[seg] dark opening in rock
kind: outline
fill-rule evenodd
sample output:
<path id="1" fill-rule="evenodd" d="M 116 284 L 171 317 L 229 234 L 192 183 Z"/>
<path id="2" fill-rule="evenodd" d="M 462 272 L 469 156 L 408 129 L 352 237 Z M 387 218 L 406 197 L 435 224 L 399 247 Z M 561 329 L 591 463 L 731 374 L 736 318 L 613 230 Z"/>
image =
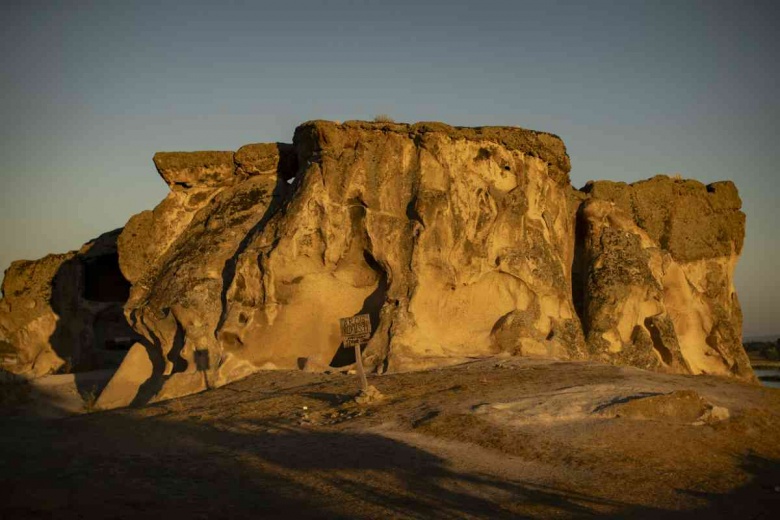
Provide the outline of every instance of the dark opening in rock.
<path id="1" fill-rule="evenodd" d="M 126 302 L 129 296 L 130 285 L 121 272 L 119 266 L 118 255 L 114 253 L 84 260 L 84 277 L 83 296 L 85 300 L 100 302 Z"/>
<path id="2" fill-rule="evenodd" d="M 660 357 L 662 361 L 666 366 L 670 366 L 673 361 L 673 356 L 671 351 L 665 346 L 661 333 L 658 328 L 653 322 L 652 316 L 645 319 L 645 327 L 650 334 L 652 341 L 653 347 Z"/>

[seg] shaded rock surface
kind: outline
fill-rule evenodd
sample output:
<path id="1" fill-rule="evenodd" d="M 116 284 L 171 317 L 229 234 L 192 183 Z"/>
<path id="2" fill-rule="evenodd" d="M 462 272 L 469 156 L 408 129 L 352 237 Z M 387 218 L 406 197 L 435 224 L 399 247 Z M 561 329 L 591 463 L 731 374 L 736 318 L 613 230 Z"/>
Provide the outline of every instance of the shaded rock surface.
<path id="1" fill-rule="evenodd" d="M 742 246 L 745 222 L 736 188 L 730 183 L 703 184 L 660 176 L 634 185 L 597 181 L 578 191 L 570 187 L 567 149 L 556 135 L 511 127 L 457 128 L 439 123 L 408 124 L 312 121 L 297 127 L 292 144 L 264 143 L 247 145 L 234 152 L 183 152 L 155 154 L 154 165 L 172 191 L 155 209 L 132 217 L 115 240 L 114 257 L 130 289 L 123 298 L 124 317 L 140 342 L 131 356 L 144 366 L 139 372 L 123 365 L 122 380 L 113 385 L 112 403 L 147 402 L 219 386 L 263 368 L 317 370 L 346 367 L 355 362 L 353 349 L 342 346 L 337 319 L 362 313 L 370 314 L 374 334 L 362 352 L 367 367 L 374 372 L 417 370 L 495 355 L 588 359 L 676 373 L 732 375 L 750 380 L 753 376 L 741 345 L 741 317 L 732 276 Z M 51 309 L 53 278 L 69 262 L 85 256 L 86 251 L 11 266 L 0 309 L 0 347 L 16 352 L 22 366 L 56 367 L 65 360 L 46 341 L 60 322 L 84 331 L 81 318 L 64 319 Z M 89 352 L 92 340 L 70 333 L 72 349 Z"/>
<path id="2" fill-rule="evenodd" d="M 3 368 L 12 372 L 39 376 L 51 373 L 90 370 L 118 364 L 126 349 L 137 335 L 129 326 L 123 315 L 123 306 L 131 286 L 122 276 L 118 266 L 116 243 L 120 230 L 114 230 L 86 244 L 80 250 L 58 255 L 49 255 L 37 261 L 16 261 L 6 271 L 2 287 L 3 297 L 0 301 L 0 338 L 6 346 L 2 360 Z"/>

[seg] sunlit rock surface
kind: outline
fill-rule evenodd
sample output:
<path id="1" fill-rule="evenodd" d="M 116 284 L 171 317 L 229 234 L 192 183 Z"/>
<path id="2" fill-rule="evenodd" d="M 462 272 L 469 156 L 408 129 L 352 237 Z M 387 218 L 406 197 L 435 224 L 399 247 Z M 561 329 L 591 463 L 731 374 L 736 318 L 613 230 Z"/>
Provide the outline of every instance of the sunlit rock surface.
<path id="1" fill-rule="evenodd" d="M 753 374 L 741 342 L 742 316 L 734 285 L 734 270 L 743 245 L 746 216 L 740 211 L 741 201 L 732 182 L 722 182 L 707 186 L 697 181 L 658 176 L 632 185 L 603 181 L 589 184 L 585 189 L 589 197 L 580 210 L 580 232 L 575 281 L 590 358 L 610 362 L 679 373 L 730 375 L 752 380 Z"/>
<path id="2" fill-rule="evenodd" d="M 314 122 L 299 126 L 294 137 L 300 166 L 289 202 L 241 252 L 227 295 L 226 320 L 217 332 L 225 350 L 244 353 L 258 366 L 289 369 L 310 361 L 321 366 L 351 362 L 350 351 L 339 351 L 338 318 L 364 312 L 370 314 L 376 331 L 365 355 L 368 364 L 381 370 L 404 370 L 457 362 L 473 357 L 501 353 L 579 358 L 584 354 L 581 332 L 571 301 L 570 268 L 573 255 L 574 227 L 569 204 L 568 159 L 562 142 L 555 136 L 515 128 L 457 129 L 439 124 L 412 125 Z"/>
<path id="3" fill-rule="evenodd" d="M 709 185 L 661 176 L 634 185 L 597 181 L 578 191 L 569 184 L 569 158 L 558 136 L 514 127 L 456 128 L 439 123 L 406 124 L 313 121 L 296 128 L 293 144 L 251 144 L 232 152 L 156 153 L 154 163 L 171 192 L 155 209 L 133 216 L 115 240 L 114 258 L 129 289 L 120 301 L 136 342 L 103 401 L 114 406 L 153 401 L 219 386 L 263 368 L 317 371 L 353 364 L 354 352 L 341 346 L 338 318 L 369 313 L 375 333 L 363 352 L 366 365 L 376 372 L 413 370 L 497 354 L 595 360 L 675 373 L 726 375 L 754 379 L 741 344 L 741 316 L 732 277 L 743 243 L 745 220 L 737 190 L 731 182 Z M 82 313 L 53 310 L 54 276 L 85 251 L 15 265 L 7 272 L 0 310 L 0 346 L 16 355 L 16 366 L 39 373 L 63 368 L 65 358 L 51 346 L 52 331 L 65 321 L 72 330 L 84 330 Z M 75 351 L 92 351 L 90 335 L 72 333 L 68 340 Z M 83 309 L 84 301 L 64 307 Z"/>
<path id="4" fill-rule="evenodd" d="M 134 282 L 125 309 L 128 320 L 137 331 L 146 338 L 156 380 L 153 392 L 170 392 L 184 380 L 190 381 L 200 389 L 209 384 L 220 384 L 252 372 L 253 367 L 222 347 L 214 336 L 223 318 L 226 301 L 225 290 L 234 270 L 235 259 L 247 242 L 265 223 L 268 212 L 274 210 L 292 188 L 284 180 L 294 173 L 295 160 L 290 145 L 247 145 L 229 158 L 235 170 L 227 174 L 223 162 L 216 166 L 203 160 L 200 153 L 165 154 L 166 162 L 160 162 L 161 153 L 154 157 L 162 178 L 190 179 L 186 184 L 171 184 L 172 192 L 154 211 L 132 217 L 119 239 L 119 248 L 122 271 Z M 148 249 L 148 237 L 161 237 Z M 172 164 L 181 166 L 183 173 L 172 171 Z M 195 362 L 196 350 L 202 358 L 200 367 Z M 227 154 L 220 152 L 217 158 L 224 159 Z"/>

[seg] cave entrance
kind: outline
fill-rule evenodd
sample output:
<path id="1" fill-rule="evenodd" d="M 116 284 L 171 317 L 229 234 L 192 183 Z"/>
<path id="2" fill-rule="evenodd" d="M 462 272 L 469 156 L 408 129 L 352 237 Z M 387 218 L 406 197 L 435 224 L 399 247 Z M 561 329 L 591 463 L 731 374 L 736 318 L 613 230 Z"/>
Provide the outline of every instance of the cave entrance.
<path id="1" fill-rule="evenodd" d="M 82 274 L 81 297 L 85 304 L 84 311 L 92 314 L 92 337 L 88 345 L 84 345 L 86 358 L 91 367 L 101 369 L 115 368 L 119 366 L 130 347 L 136 342 L 142 339 L 129 325 L 124 315 L 124 305 L 129 298 L 131 285 L 121 272 L 118 254 L 114 252 L 81 259 Z"/>
<path id="2" fill-rule="evenodd" d="M 130 289 L 130 283 L 125 279 L 120 270 L 118 254 L 114 253 L 83 260 L 84 271 L 83 298 L 89 301 L 111 303 L 125 303 L 129 297 Z"/>

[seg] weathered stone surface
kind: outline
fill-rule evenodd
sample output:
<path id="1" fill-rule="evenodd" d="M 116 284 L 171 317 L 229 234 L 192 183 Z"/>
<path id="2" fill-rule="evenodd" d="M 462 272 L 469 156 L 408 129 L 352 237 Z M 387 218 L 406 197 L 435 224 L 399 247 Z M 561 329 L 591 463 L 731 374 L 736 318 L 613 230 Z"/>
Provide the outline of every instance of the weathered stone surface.
<path id="1" fill-rule="evenodd" d="M 235 171 L 233 152 L 219 151 L 202 151 L 200 152 L 159 152 L 154 155 L 153 160 L 158 172 L 165 182 L 174 190 L 183 190 L 195 187 L 213 187 L 232 182 Z"/>
<path id="2" fill-rule="evenodd" d="M 583 353 L 582 337 L 571 301 L 570 268 L 573 251 L 573 224 L 568 204 L 568 159 L 559 138 L 517 128 L 459 129 L 439 124 L 398 125 L 315 121 L 298 127 L 294 141 L 303 168 L 285 212 L 277 213 L 238 258 L 236 274 L 227 293 L 226 319 L 217 333 L 226 351 L 243 352 L 260 367 L 293 368 L 308 364 L 311 357 L 340 363 L 338 318 L 364 312 L 370 314 L 377 332 L 366 350 L 366 363 L 381 370 L 404 370 L 443 364 L 502 352 L 578 359 Z M 343 363 L 353 359 L 344 351 Z"/>
<path id="3" fill-rule="evenodd" d="M 702 259 L 728 256 L 741 253 L 745 232 L 745 215 L 740 210 L 741 202 L 733 182 L 721 182 L 707 186 L 696 180 L 673 179 L 667 176 L 660 175 L 650 179 L 629 185 L 624 183 L 605 181 L 590 183 L 582 190 L 593 199 L 610 201 L 632 218 L 653 240 L 680 262 L 690 262 Z"/>
<path id="4" fill-rule="evenodd" d="M 15 373 L 32 372 L 37 376 L 56 371 L 65 364 L 65 360 L 54 352 L 49 340 L 55 331 L 58 319 L 57 315 L 52 311 L 50 304 L 53 280 L 58 271 L 63 265 L 74 257 L 74 253 L 60 255 L 49 255 L 37 261 L 14 261 L 6 272 L 2 288 L 3 298 L 0 302 L 0 332 L 7 342 L 15 347 L 15 352 L 8 352 L 4 360 L 4 368 Z"/>
<path id="5" fill-rule="evenodd" d="M 242 176 L 263 175 L 274 175 L 278 173 L 287 179 L 297 171 L 297 154 L 293 145 L 284 143 L 260 143 L 241 146 L 236 152 L 234 158 L 236 166 L 236 175 Z"/>
<path id="6" fill-rule="evenodd" d="M 741 313 L 733 282 L 734 269 L 743 244 L 745 219 L 734 184 L 727 182 L 706 186 L 695 181 L 658 176 L 650 180 L 633 184 L 598 182 L 585 186 L 589 197 L 581 208 L 575 283 L 589 354 L 594 359 L 666 371 L 699 374 L 733 375 L 750 380 L 754 377 L 741 343 Z"/>
<path id="7" fill-rule="evenodd" d="M 191 188 L 183 192 L 175 189 L 155 210 L 133 217 L 119 238 L 120 264 L 125 276 L 134 282 L 125 309 L 127 318 L 159 355 L 157 370 L 149 386 L 155 389 L 148 399 L 178 396 L 188 388 L 196 392 L 208 385 L 224 384 L 225 373 L 235 377 L 248 374 L 244 362 L 231 359 L 232 353 L 217 342 L 215 333 L 223 318 L 223 309 L 226 305 L 225 280 L 233 277 L 236 256 L 265 223 L 270 211 L 274 211 L 291 187 L 284 181 L 295 173 L 283 169 L 295 164 L 290 158 L 290 145 L 248 145 L 237 153 L 239 174 L 227 176 L 232 182 L 209 188 Z M 161 238 L 150 245 L 149 236 Z M 196 356 L 207 361 L 198 366 Z"/>
<path id="8" fill-rule="evenodd" d="M 122 307 L 130 285 L 122 278 L 117 265 L 116 240 L 119 230 L 105 234 L 86 244 L 78 251 L 56 255 L 49 255 L 37 261 L 16 261 L 6 271 L 2 289 L 3 298 L 0 302 L 0 339 L 13 346 L 13 352 L 4 356 L 3 368 L 16 373 L 28 373 L 38 376 L 60 371 L 85 370 L 101 367 L 111 363 L 112 352 L 108 352 L 119 342 L 127 341 L 136 335 L 123 318 Z"/>
<path id="9" fill-rule="evenodd" d="M 598 415 L 611 418 L 625 418 L 637 420 L 645 420 L 698 425 L 707 424 L 712 424 L 728 419 L 730 414 L 727 408 L 714 405 L 706 400 L 698 392 L 691 390 L 679 390 L 667 394 L 636 396 L 607 405 L 599 410 Z"/>
<path id="10" fill-rule="evenodd" d="M 154 267 L 189 224 L 199 210 L 211 203 L 213 197 L 228 185 L 236 181 L 233 152 L 158 152 L 153 158 L 159 173 L 171 189 L 168 195 L 154 210 L 146 211 L 132 217 L 125 226 L 118 242 L 121 271 L 131 283 L 135 284 Z"/>
<path id="11" fill-rule="evenodd" d="M 604 181 L 574 191 L 569 182 L 569 159 L 562 141 L 555 135 L 512 127 L 457 128 L 439 123 L 413 124 L 313 121 L 297 127 L 293 144 L 249 144 L 233 152 L 156 153 L 154 162 L 171 191 L 158 207 L 132 217 L 121 233 L 78 252 L 13 265 L 4 284 L 5 297 L 0 303 L 0 348 L 14 353 L 18 366 L 41 373 L 54 370 L 75 354 L 54 348 L 51 338 L 62 337 L 82 354 L 127 326 L 115 301 L 109 309 L 83 302 L 90 258 L 112 257 L 131 287 L 120 301 L 140 343 L 122 366 L 104 399 L 113 403 L 152 402 L 219 386 L 266 367 L 318 371 L 354 364 L 354 352 L 340 345 L 338 319 L 367 312 L 375 332 L 363 353 L 367 368 L 378 372 L 411 370 L 497 354 L 597 360 L 661 371 L 754 378 L 741 345 L 741 316 L 733 285 L 733 271 L 742 246 L 746 221 L 733 183 L 704 184 L 661 176 L 631 185 Z M 96 283 L 96 294 L 112 283 Z"/>

